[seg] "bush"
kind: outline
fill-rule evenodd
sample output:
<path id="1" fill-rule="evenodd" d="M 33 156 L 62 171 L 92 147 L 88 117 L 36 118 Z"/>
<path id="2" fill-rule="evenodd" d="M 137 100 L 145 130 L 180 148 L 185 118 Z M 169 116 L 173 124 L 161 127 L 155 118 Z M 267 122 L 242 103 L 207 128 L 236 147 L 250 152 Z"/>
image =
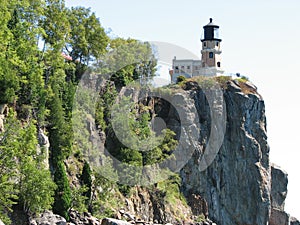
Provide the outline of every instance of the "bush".
<path id="1" fill-rule="evenodd" d="M 181 75 L 177 77 L 176 83 L 180 83 L 186 81 L 186 77 L 182 75 Z"/>

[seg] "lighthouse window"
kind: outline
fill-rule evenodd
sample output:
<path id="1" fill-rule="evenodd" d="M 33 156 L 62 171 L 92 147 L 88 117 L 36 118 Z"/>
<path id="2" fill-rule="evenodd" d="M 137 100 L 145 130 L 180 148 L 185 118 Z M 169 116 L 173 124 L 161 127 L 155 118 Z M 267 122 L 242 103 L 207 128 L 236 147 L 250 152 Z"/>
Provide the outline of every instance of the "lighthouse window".
<path id="1" fill-rule="evenodd" d="M 209 58 L 213 58 L 213 52 L 209 52 Z"/>
<path id="2" fill-rule="evenodd" d="M 217 40 L 216 45 L 217 46 L 219 46 L 219 42 Z"/>
<path id="3" fill-rule="evenodd" d="M 206 42 L 203 43 L 204 47 L 206 47 Z"/>
<path id="4" fill-rule="evenodd" d="M 221 63 L 219 62 L 217 62 L 217 66 L 220 67 L 221 67 Z"/>

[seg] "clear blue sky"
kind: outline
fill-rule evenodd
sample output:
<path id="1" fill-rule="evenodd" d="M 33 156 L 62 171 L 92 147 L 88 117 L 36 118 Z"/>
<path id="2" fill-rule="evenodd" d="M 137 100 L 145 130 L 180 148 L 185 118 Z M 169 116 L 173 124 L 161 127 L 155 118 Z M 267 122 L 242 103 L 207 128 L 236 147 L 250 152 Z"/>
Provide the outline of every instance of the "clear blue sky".
<path id="1" fill-rule="evenodd" d="M 163 41 L 178 45 L 192 52 L 200 58 L 200 41 L 203 25 L 207 24 L 211 16 L 220 27 L 220 35 L 223 40 L 222 45 L 222 66 L 229 72 L 239 72 L 248 76 L 253 83 L 257 86 L 265 101 L 269 142 L 271 149 L 271 161 L 279 165 L 289 173 L 289 191 L 286 206 L 286 211 L 300 219 L 300 181 L 299 177 L 300 167 L 300 146 L 298 142 L 300 138 L 300 99 L 300 74 L 299 70 L 300 48 L 300 0 L 253 0 L 249 1 L 233 0 L 187 0 L 183 1 L 175 0 L 157 0 L 147 1 L 129 0 L 125 1 L 117 0 L 66 0 L 68 6 L 76 6 L 80 5 L 90 7 L 100 19 L 103 26 L 107 29 L 111 28 L 114 35 L 126 38 L 130 37 L 146 41 Z"/>

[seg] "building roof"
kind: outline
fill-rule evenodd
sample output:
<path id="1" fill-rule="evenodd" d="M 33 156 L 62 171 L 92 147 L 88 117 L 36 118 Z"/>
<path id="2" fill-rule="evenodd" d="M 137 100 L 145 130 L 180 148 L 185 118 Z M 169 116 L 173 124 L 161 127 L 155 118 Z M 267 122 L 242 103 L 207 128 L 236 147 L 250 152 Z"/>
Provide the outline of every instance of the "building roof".
<path id="1" fill-rule="evenodd" d="M 211 18 L 210 17 L 210 22 L 206 25 L 204 27 L 212 26 L 213 27 L 219 27 L 219 26 L 213 23 L 213 19 Z"/>

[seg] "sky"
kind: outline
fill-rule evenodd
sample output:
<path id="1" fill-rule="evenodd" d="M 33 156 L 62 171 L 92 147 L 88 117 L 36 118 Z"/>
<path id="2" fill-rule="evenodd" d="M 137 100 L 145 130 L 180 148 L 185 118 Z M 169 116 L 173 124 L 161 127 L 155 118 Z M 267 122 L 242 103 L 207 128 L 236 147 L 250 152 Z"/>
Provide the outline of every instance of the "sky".
<path id="1" fill-rule="evenodd" d="M 222 65 L 227 73 L 234 73 L 238 72 L 248 77 L 257 87 L 265 102 L 266 108 L 268 140 L 270 147 L 270 157 L 272 162 L 280 166 L 289 174 L 288 195 L 285 208 L 288 213 L 300 219 L 300 181 L 299 177 L 300 167 L 300 148 L 298 142 L 300 138 L 300 92 L 300 74 L 299 70 L 300 42 L 300 0 L 294 0 L 217 0 L 187 0 L 183 1 L 175 0 L 155 0 L 147 1 L 129 0 L 125 1 L 117 0 L 66 0 L 66 6 L 82 6 L 89 7 L 100 19 L 101 24 L 107 31 L 111 30 L 110 35 L 126 38 L 130 37 L 145 41 L 167 42 L 181 47 L 200 57 L 201 44 L 200 39 L 203 32 L 202 26 L 208 23 L 211 16 L 220 27 L 220 36 L 223 40 L 221 44 L 222 50 Z"/>

